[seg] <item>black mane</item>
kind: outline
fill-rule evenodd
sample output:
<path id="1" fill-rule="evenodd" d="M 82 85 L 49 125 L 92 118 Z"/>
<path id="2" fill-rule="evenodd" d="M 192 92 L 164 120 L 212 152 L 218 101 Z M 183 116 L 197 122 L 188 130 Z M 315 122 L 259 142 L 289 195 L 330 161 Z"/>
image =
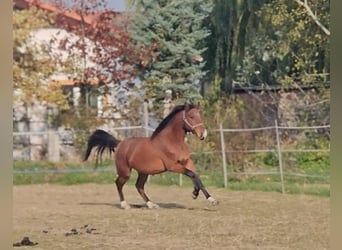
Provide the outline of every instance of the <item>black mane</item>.
<path id="1" fill-rule="evenodd" d="M 164 118 L 158 126 L 153 133 L 151 137 L 151 139 L 154 139 L 168 124 L 173 118 L 176 114 L 185 109 L 185 105 L 178 105 L 170 112 L 168 116 Z M 195 107 L 194 106 L 193 104 L 189 104 L 189 108 L 191 109 Z"/>

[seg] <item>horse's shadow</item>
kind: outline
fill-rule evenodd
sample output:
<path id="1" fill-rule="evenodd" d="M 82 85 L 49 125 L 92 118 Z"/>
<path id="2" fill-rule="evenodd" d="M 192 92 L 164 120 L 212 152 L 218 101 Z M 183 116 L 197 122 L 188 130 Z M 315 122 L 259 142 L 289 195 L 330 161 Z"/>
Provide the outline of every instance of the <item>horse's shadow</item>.
<path id="1" fill-rule="evenodd" d="M 80 205 L 91 206 L 109 206 L 121 209 L 120 204 L 116 203 L 95 202 L 82 202 L 78 204 Z M 175 203 L 156 203 L 158 204 L 160 208 L 169 209 L 188 209 L 186 206 Z M 128 204 L 132 207 L 130 208 L 139 209 L 148 209 L 146 205 L 144 204 L 130 203 L 132 204 Z"/>

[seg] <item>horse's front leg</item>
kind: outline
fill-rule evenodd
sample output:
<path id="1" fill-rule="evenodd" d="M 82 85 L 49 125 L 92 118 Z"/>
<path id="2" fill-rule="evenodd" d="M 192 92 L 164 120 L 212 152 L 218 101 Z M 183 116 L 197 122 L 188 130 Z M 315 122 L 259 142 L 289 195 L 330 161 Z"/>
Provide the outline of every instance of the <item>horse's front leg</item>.
<path id="1" fill-rule="evenodd" d="M 193 199 L 197 199 L 198 195 L 199 195 L 200 187 L 194 183 L 194 189 L 192 193 L 192 197 Z"/>
<path id="2" fill-rule="evenodd" d="M 208 201 L 213 205 L 218 205 L 219 202 L 210 195 L 204 186 L 201 180 L 200 179 L 192 170 L 186 169 L 184 173 L 186 176 L 190 177 L 194 184 L 193 198 L 197 198 L 200 189 L 202 191 Z"/>

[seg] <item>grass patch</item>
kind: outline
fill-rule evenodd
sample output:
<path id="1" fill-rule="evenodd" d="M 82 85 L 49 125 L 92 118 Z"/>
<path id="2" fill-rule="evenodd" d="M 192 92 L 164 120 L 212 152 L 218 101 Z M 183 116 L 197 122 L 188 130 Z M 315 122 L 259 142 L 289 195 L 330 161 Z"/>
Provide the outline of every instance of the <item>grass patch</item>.
<path id="1" fill-rule="evenodd" d="M 89 183 L 106 184 L 114 184 L 117 175 L 112 161 L 104 162 L 100 169 L 107 171 L 98 171 L 94 170 L 94 164 L 89 162 L 81 163 L 61 163 L 21 161 L 16 161 L 14 164 L 13 185 L 41 184 L 48 183 L 54 184 L 69 185 Z M 265 175 L 245 177 L 231 176 L 228 180 L 228 189 L 233 190 L 251 190 L 262 191 L 281 192 L 281 185 L 279 176 L 275 175 Z M 302 177 L 285 176 L 285 180 L 284 184 L 286 193 L 295 194 L 304 194 L 330 197 L 330 187 L 329 180 L 315 180 Z M 191 179 L 185 176 L 181 176 L 175 173 L 166 172 L 164 173 L 150 176 L 149 183 L 159 185 L 169 186 L 182 184 L 182 186 L 189 187 L 193 186 Z M 224 183 L 221 171 L 219 170 L 216 171 L 199 169 L 199 175 L 203 183 L 207 187 L 224 187 Z M 133 185 L 135 184 L 137 177 L 136 171 L 132 171 L 131 177 L 127 183 Z M 19 174 L 18 171 L 25 171 Z M 46 172 L 40 173 L 42 171 Z"/>
<path id="2" fill-rule="evenodd" d="M 46 161 L 37 162 L 27 161 L 15 161 L 13 168 L 14 172 L 13 177 L 13 184 L 15 185 L 38 184 L 49 183 L 69 185 L 75 184 L 90 183 L 113 183 L 115 179 L 115 174 L 113 165 L 102 166 L 109 169 L 109 171 L 104 172 L 94 170 L 94 164 L 90 163 L 53 163 Z M 114 171 L 110 171 L 111 167 Z"/>

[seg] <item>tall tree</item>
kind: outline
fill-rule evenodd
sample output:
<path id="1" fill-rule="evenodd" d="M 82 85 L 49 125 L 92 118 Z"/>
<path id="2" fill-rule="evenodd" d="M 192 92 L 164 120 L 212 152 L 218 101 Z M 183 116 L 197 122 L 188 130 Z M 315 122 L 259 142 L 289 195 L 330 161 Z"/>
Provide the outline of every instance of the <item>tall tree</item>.
<path id="1" fill-rule="evenodd" d="M 171 89 L 176 94 L 185 99 L 199 98 L 200 82 L 203 78 L 206 72 L 202 70 L 205 64 L 201 56 L 206 49 L 203 40 L 210 34 L 208 29 L 203 24 L 207 20 L 211 10 L 211 6 L 210 1 L 205 1 L 191 0 L 187 1 L 179 0 L 138 0 L 134 1 L 130 1 L 130 5 L 134 7 L 134 14 L 130 20 L 129 24 L 129 32 L 135 44 L 139 46 L 153 46 L 155 55 L 155 59 L 149 62 L 141 76 L 145 84 L 147 95 L 158 96 L 167 89 Z"/>
<path id="2" fill-rule="evenodd" d="M 207 39 L 208 51 L 204 54 L 204 58 L 209 61 L 205 68 L 205 69 L 209 71 L 209 82 L 213 82 L 215 78 L 220 78 L 220 93 L 230 93 L 232 89 L 232 83 L 236 78 L 236 69 L 241 63 L 245 56 L 245 49 L 249 42 L 249 37 L 253 37 L 258 22 L 256 14 L 265 0 L 249 1 L 251 0 L 213 0 L 214 4 L 214 7 L 211 13 L 210 22 L 207 24 L 211 31 L 211 35 Z"/>

